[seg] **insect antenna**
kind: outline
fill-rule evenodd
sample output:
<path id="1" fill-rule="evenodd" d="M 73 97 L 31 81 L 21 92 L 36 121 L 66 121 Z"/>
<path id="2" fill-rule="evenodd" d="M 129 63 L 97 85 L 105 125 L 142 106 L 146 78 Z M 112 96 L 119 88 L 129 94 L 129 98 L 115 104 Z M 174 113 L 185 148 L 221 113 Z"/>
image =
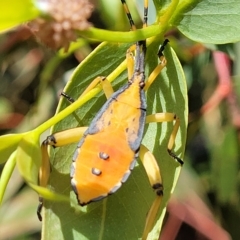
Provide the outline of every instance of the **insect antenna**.
<path id="1" fill-rule="evenodd" d="M 146 40 L 142 40 L 137 42 L 136 43 L 136 54 L 135 63 L 134 72 L 139 74 L 140 73 L 144 73 L 144 66 L 146 51 Z M 127 4 L 125 0 L 121 0 L 123 6 L 127 16 L 132 31 L 136 30 L 136 26 L 133 20 L 132 16 L 130 12 Z M 148 0 L 144 0 L 144 11 L 143 24 L 143 28 L 147 26 L 148 14 Z"/>
<path id="2" fill-rule="evenodd" d="M 148 0 L 144 0 L 144 13 L 143 24 L 143 28 L 146 27 L 147 27 L 148 15 Z"/>
<path id="3" fill-rule="evenodd" d="M 130 24 L 131 30 L 133 30 L 133 31 L 137 29 L 132 17 L 127 4 L 125 0 L 121 0 L 123 6 L 128 19 Z"/>
<path id="4" fill-rule="evenodd" d="M 130 12 L 127 4 L 125 0 L 121 0 L 123 6 L 127 16 L 130 24 L 131 30 L 133 30 L 133 31 L 137 29 Z M 144 9 L 143 24 L 143 28 L 146 27 L 147 27 L 148 15 L 148 0 L 144 0 Z"/>

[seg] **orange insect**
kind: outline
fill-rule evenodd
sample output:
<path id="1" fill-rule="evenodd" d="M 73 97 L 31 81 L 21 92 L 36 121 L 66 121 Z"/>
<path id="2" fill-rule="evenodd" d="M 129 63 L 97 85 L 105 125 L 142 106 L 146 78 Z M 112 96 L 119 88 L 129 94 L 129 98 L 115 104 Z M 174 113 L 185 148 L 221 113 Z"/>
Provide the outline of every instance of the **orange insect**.
<path id="1" fill-rule="evenodd" d="M 181 164 L 184 162 L 171 152 L 179 126 L 179 120 L 174 113 L 160 113 L 146 116 L 146 110 L 147 106 L 146 102 L 145 91 L 149 87 L 156 77 L 166 65 L 166 60 L 163 55 L 163 51 L 168 41 L 166 39 L 160 48 L 158 54 L 160 62 L 148 79 L 145 79 L 145 71 L 146 39 L 138 42 L 127 51 L 128 74 L 129 78 L 128 83 L 114 93 L 108 80 L 103 77 L 97 77 L 83 95 L 99 83 L 102 85 L 108 100 L 103 106 L 94 118 L 80 141 L 74 154 L 71 169 L 71 184 L 75 193 L 76 193 L 79 204 L 83 206 L 91 202 L 97 201 L 117 191 L 128 178 L 135 165 L 137 157 L 139 156 L 148 175 L 150 183 L 156 194 L 156 198 L 148 214 L 143 235 L 144 240 L 151 229 L 158 209 L 160 204 L 163 191 L 162 181 L 160 171 L 157 163 L 154 157 L 145 146 L 141 145 L 145 123 L 169 121 L 175 121 L 174 128 L 169 141 L 168 148 L 169 154 Z M 62 145 L 59 137 L 61 133 L 58 133 L 47 138 L 43 145 L 43 149 L 48 145 L 58 146 Z M 133 30 L 136 29 L 125 1 L 122 1 Z M 147 1 L 145 1 L 144 18 L 144 26 L 146 26 L 147 16 Z M 69 130 L 69 134 L 65 134 L 64 138 L 69 137 L 75 130 Z M 65 94 L 62 94 L 70 101 L 73 100 Z M 40 218 L 41 202 L 38 212 Z"/>
<path id="2" fill-rule="evenodd" d="M 79 143 L 73 160 L 71 176 L 72 178 L 71 182 L 78 199 L 80 205 L 84 205 L 92 201 L 100 200 L 108 195 L 113 193 L 119 189 L 123 182 L 125 182 L 129 176 L 131 171 L 134 167 L 136 158 L 138 156 L 146 118 L 146 103 L 145 94 L 143 89 L 145 84 L 144 65 L 145 49 L 146 51 L 145 41 L 136 43 L 136 60 L 134 72 L 132 77 L 127 84 L 121 88 L 110 97 L 95 117 Z"/>

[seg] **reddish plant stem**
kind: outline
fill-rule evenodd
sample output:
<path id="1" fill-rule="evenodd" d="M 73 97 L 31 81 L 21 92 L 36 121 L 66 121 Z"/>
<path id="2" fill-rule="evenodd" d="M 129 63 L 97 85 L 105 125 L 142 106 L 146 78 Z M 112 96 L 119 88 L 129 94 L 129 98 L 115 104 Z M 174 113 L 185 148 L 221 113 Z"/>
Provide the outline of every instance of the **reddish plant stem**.
<path id="1" fill-rule="evenodd" d="M 225 99 L 228 105 L 229 111 L 233 126 L 239 131 L 240 131 L 240 110 L 239 105 L 237 101 L 237 97 L 234 89 L 232 85 L 230 60 L 228 56 L 224 53 L 222 52 L 217 51 L 213 52 L 213 57 L 215 65 L 215 67 L 219 77 L 218 80 L 218 85 L 215 91 L 210 99 L 205 103 L 201 109 L 201 114 L 204 114 L 219 105 L 222 100 Z"/>

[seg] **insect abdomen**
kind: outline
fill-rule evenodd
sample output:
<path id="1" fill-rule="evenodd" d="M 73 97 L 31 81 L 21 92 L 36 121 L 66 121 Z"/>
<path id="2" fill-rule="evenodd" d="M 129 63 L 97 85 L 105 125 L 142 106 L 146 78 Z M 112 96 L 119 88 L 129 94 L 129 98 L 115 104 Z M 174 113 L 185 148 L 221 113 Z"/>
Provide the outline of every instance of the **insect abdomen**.
<path id="1" fill-rule="evenodd" d="M 145 107 L 145 97 L 142 89 L 136 86 L 131 85 L 127 85 L 115 92 L 112 96 L 105 104 L 93 120 L 83 138 L 79 143 L 78 147 L 74 156 L 72 170 L 72 184 L 80 205 L 84 205 L 90 202 L 99 200 L 116 191 L 128 177 L 134 165 L 141 143 L 145 121 L 146 112 Z M 136 99 L 131 103 L 128 98 L 132 94 Z"/>
<path id="2" fill-rule="evenodd" d="M 81 205 L 84 205 L 92 201 L 99 200 L 104 197 L 115 192 L 128 177 L 134 165 L 135 159 L 135 154 L 128 145 L 123 130 L 121 133 L 113 129 L 109 128 L 112 134 L 110 134 L 106 131 L 97 133 L 93 135 L 87 135 L 82 146 L 85 146 L 77 149 L 78 153 L 77 159 L 73 164 L 74 171 L 72 177 L 72 184 L 75 185 L 76 194 L 78 195 L 78 200 Z M 103 139 L 108 139 L 108 142 L 103 142 Z"/>

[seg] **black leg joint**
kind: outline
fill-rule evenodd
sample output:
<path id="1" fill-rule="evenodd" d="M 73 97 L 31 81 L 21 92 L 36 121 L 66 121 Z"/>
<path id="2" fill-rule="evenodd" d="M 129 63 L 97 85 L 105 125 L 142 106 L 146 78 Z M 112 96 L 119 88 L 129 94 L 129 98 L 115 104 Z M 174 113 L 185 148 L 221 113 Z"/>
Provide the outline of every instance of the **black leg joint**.
<path id="1" fill-rule="evenodd" d="M 161 183 L 157 183 L 155 184 L 151 187 L 155 190 L 160 189 L 158 188 L 162 188 L 162 184 Z"/>
<path id="2" fill-rule="evenodd" d="M 166 44 L 167 45 L 169 41 L 168 39 L 165 39 L 158 52 L 158 54 L 157 54 L 159 58 L 162 56 L 163 56 L 163 52 L 165 48 Z"/>
<path id="3" fill-rule="evenodd" d="M 54 147 L 55 149 L 56 146 L 55 145 L 57 142 L 54 136 L 55 135 L 51 135 L 47 137 L 46 140 L 43 141 L 43 144 L 46 145 L 50 145 Z"/>
<path id="4" fill-rule="evenodd" d="M 163 190 L 160 189 L 156 191 L 156 194 L 159 196 L 163 196 Z"/>
<path id="5" fill-rule="evenodd" d="M 163 196 L 163 185 L 160 183 L 155 183 L 152 187 L 155 191 L 158 196 Z"/>
<path id="6" fill-rule="evenodd" d="M 39 197 L 39 204 L 37 210 L 37 214 L 39 221 L 42 221 L 42 217 L 41 213 L 43 205 L 43 198 L 41 197 Z"/>
<path id="7" fill-rule="evenodd" d="M 180 165 L 183 165 L 184 164 L 183 160 L 178 157 L 177 156 L 177 155 L 170 150 L 168 148 L 168 151 L 169 155 L 175 159 Z"/>
<path id="8" fill-rule="evenodd" d="M 75 101 L 75 100 L 64 92 L 61 92 L 61 96 L 65 97 L 70 103 L 76 102 Z"/>

